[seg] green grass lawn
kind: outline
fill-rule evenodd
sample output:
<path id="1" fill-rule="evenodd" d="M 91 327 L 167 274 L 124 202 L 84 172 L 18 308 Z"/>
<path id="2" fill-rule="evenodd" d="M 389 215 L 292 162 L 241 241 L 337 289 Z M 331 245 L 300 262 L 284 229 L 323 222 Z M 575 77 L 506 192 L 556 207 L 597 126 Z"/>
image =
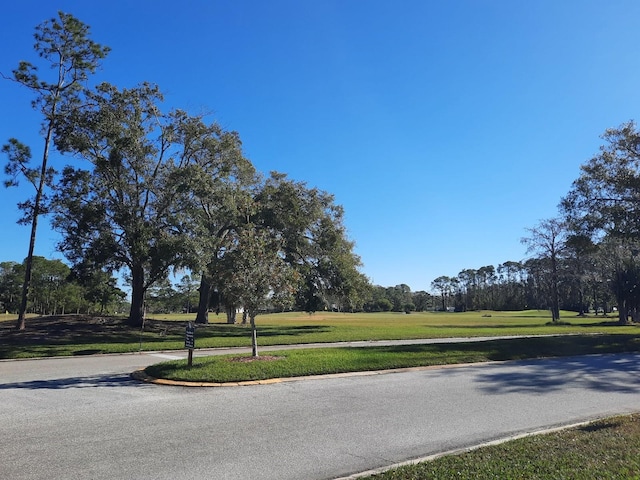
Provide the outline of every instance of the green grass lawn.
<path id="1" fill-rule="evenodd" d="M 434 460 L 392 470 L 368 478 L 378 480 L 448 480 L 452 479 L 469 480 L 526 479 L 551 480 L 564 479 L 581 480 L 604 479 L 640 479 L 640 414 L 606 419 L 583 426 L 549 434 L 528 437 L 493 446 L 481 448 L 467 453 L 442 457 Z"/>
<path id="2" fill-rule="evenodd" d="M 519 335 L 610 333 L 622 334 L 639 333 L 638 326 L 618 326 L 614 317 L 577 317 L 575 313 L 563 312 L 562 320 L 570 325 L 548 325 L 550 317 L 547 311 L 527 311 L 523 312 L 485 312 L 441 313 L 425 312 L 408 314 L 394 313 L 358 313 L 354 314 L 325 312 L 312 314 L 294 312 L 257 316 L 259 346 L 307 343 L 372 340 Z M 23 332 L 13 330 L 14 316 L 2 314 L 0 324 L 0 358 L 20 358 L 46 356 L 180 349 L 184 347 L 184 332 L 186 321 L 194 321 L 194 315 L 177 315 L 166 317 L 149 317 L 143 330 L 128 328 L 122 319 L 111 317 L 100 318 L 80 316 L 40 317 L 27 319 L 27 330 Z M 226 324 L 223 317 L 212 314 L 210 325 L 198 325 L 196 332 L 196 348 L 250 346 L 250 332 L 247 326 Z"/>

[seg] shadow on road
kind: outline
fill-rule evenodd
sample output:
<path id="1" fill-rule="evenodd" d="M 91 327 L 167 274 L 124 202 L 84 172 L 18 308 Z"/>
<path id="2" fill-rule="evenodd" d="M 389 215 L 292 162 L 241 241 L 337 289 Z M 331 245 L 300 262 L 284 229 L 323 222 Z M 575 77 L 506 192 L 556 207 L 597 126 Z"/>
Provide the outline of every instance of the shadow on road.
<path id="1" fill-rule="evenodd" d="M 481 373 L 477 381 L 482 384 L 482 389 L 489 394 L 530 393 L 545 393 L 568 388 L 584 388 L 596 391 L 623 393 L 640 393 L 640 354 L 631 354 L 629 355 L 598 355 L 579 357 L 560 358 L 548 360 L 535 360 L 515 362 L 509 372 Z"/>
<path id="2" fill-rule="evenodd" d="M 129 374 L 118 374 L 116 375 L 101 375 L 45 380 L 34 380 L 30 381 L 0 384 L 0 390 L 17 389 L 51 389 L 56 390 L 60 389 L 81 388 L 110 387 L 139 387 L 148 386 L 130 378 Z"/>

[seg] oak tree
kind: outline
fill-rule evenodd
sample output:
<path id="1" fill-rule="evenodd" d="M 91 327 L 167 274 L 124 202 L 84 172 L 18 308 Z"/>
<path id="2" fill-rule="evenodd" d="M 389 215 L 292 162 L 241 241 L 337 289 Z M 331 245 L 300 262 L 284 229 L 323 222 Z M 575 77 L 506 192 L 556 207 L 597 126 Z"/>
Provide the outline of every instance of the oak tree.
<path id="1" fill-rule="evenodd" d="M 56 132 L 56 142 L 61 150 L 72 153 L 90 162 L 90 168 L 65 167 L 61 181 L 62 191 L 56 197 L 57 209 L 53 223 L 64 235 L 59 247 L 74 264 L 89 259 L 98 266 L 109 270 L 128 269 L 131 284 L 131 304 L 128 322 L 133 326 L 142 326 L 144 321 L 144 296 L 151 285 L 167 277 L 172 269 L 191 265 L 193 258 L 191 220 L 181 209 L 180 192 L 193 182 L 194 171 L 188 168 L 201 151 L 189 134 L 192 118 L 179 111 L 163 114 L 158 107 L 163 98 L 157 87 L 147 83 L 131 89 L 120 89 L 106 83 L 87 93 L 88 101 L 84 107 L 65 119 Z"/>

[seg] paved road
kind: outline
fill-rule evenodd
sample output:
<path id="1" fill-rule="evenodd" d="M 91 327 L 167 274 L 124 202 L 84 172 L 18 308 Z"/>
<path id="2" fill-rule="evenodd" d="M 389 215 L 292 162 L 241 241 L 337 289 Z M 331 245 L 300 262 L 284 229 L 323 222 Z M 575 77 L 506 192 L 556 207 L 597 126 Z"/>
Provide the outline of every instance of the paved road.
<path id="1" fill-rule="evenodd" d="M 15 479 L 247 479 L 329 479 L 508 436 L 608 415 L 640 410 L 640 354 L 598 356 L 516 362 L 377 375 L 308 380 L 269 385 L 199 389 L 142 384 L 131 380 L 127 373 L 173 353 L 0 362 L 0 478 Z"/>

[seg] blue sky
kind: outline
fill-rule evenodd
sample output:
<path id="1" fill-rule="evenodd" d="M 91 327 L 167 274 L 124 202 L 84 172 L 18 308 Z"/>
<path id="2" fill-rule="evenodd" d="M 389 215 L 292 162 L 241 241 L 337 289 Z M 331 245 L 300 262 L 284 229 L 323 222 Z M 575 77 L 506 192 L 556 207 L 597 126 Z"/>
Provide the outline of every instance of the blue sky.
<path id="1" fill-rule="evenodd" d="M 93 40 L 113 48 L 95 79 L 128 88 L 144 81 L 156 82 L 165 94 L 165 108 L 179 107 L 193 113 L 207 113 L 227 129 L 239 132 L 247 156 L 262 172 L 277 170 L 334 194 L 337 202 L 345 207 L 347 229 L 364 264 L 363 272 L 377 285 L 408 284 L 412 290 L 430 290 L 431 281 L 439 276 L 527 257 L 520 240 L 539 220 L 556 216 L 558 202 L 579 174 L 579 166 L 597 152 L 604 130 L 636 118 L 640 107 L 639 2 L 635 0 L 539 0 L 527 2 L 508 0 L 284 0 L 184 1 L 151 0 L 96 2 L 84 1 L 24 0 L 3 5 L 3 20 L 0 32 L 0 71 L 7 76 L 20 60 L 36 60 L 32 47 L 34 27 L 60 10 L 71 13 L 90 26 Z M 43 141 L 38 137 L 39 117 L 30 110 L 30 94 L 10 81 L 0 81 L 0 143 L 13 136 L 31 145 L 36 160 L 41 154 Z M 15 205 L 30 193 L 23 187 L 0 190 L 4 234 L 0 238 L 0 260 L 21 261 L 27 253 L 29 228 L 14 224 L 19 215 Z M 35 254 L 61 259 L 54 246 L 57 236 L 44 218 L 38 232 Z M 73 160 L 55 157 L 57 167 Z"/>

